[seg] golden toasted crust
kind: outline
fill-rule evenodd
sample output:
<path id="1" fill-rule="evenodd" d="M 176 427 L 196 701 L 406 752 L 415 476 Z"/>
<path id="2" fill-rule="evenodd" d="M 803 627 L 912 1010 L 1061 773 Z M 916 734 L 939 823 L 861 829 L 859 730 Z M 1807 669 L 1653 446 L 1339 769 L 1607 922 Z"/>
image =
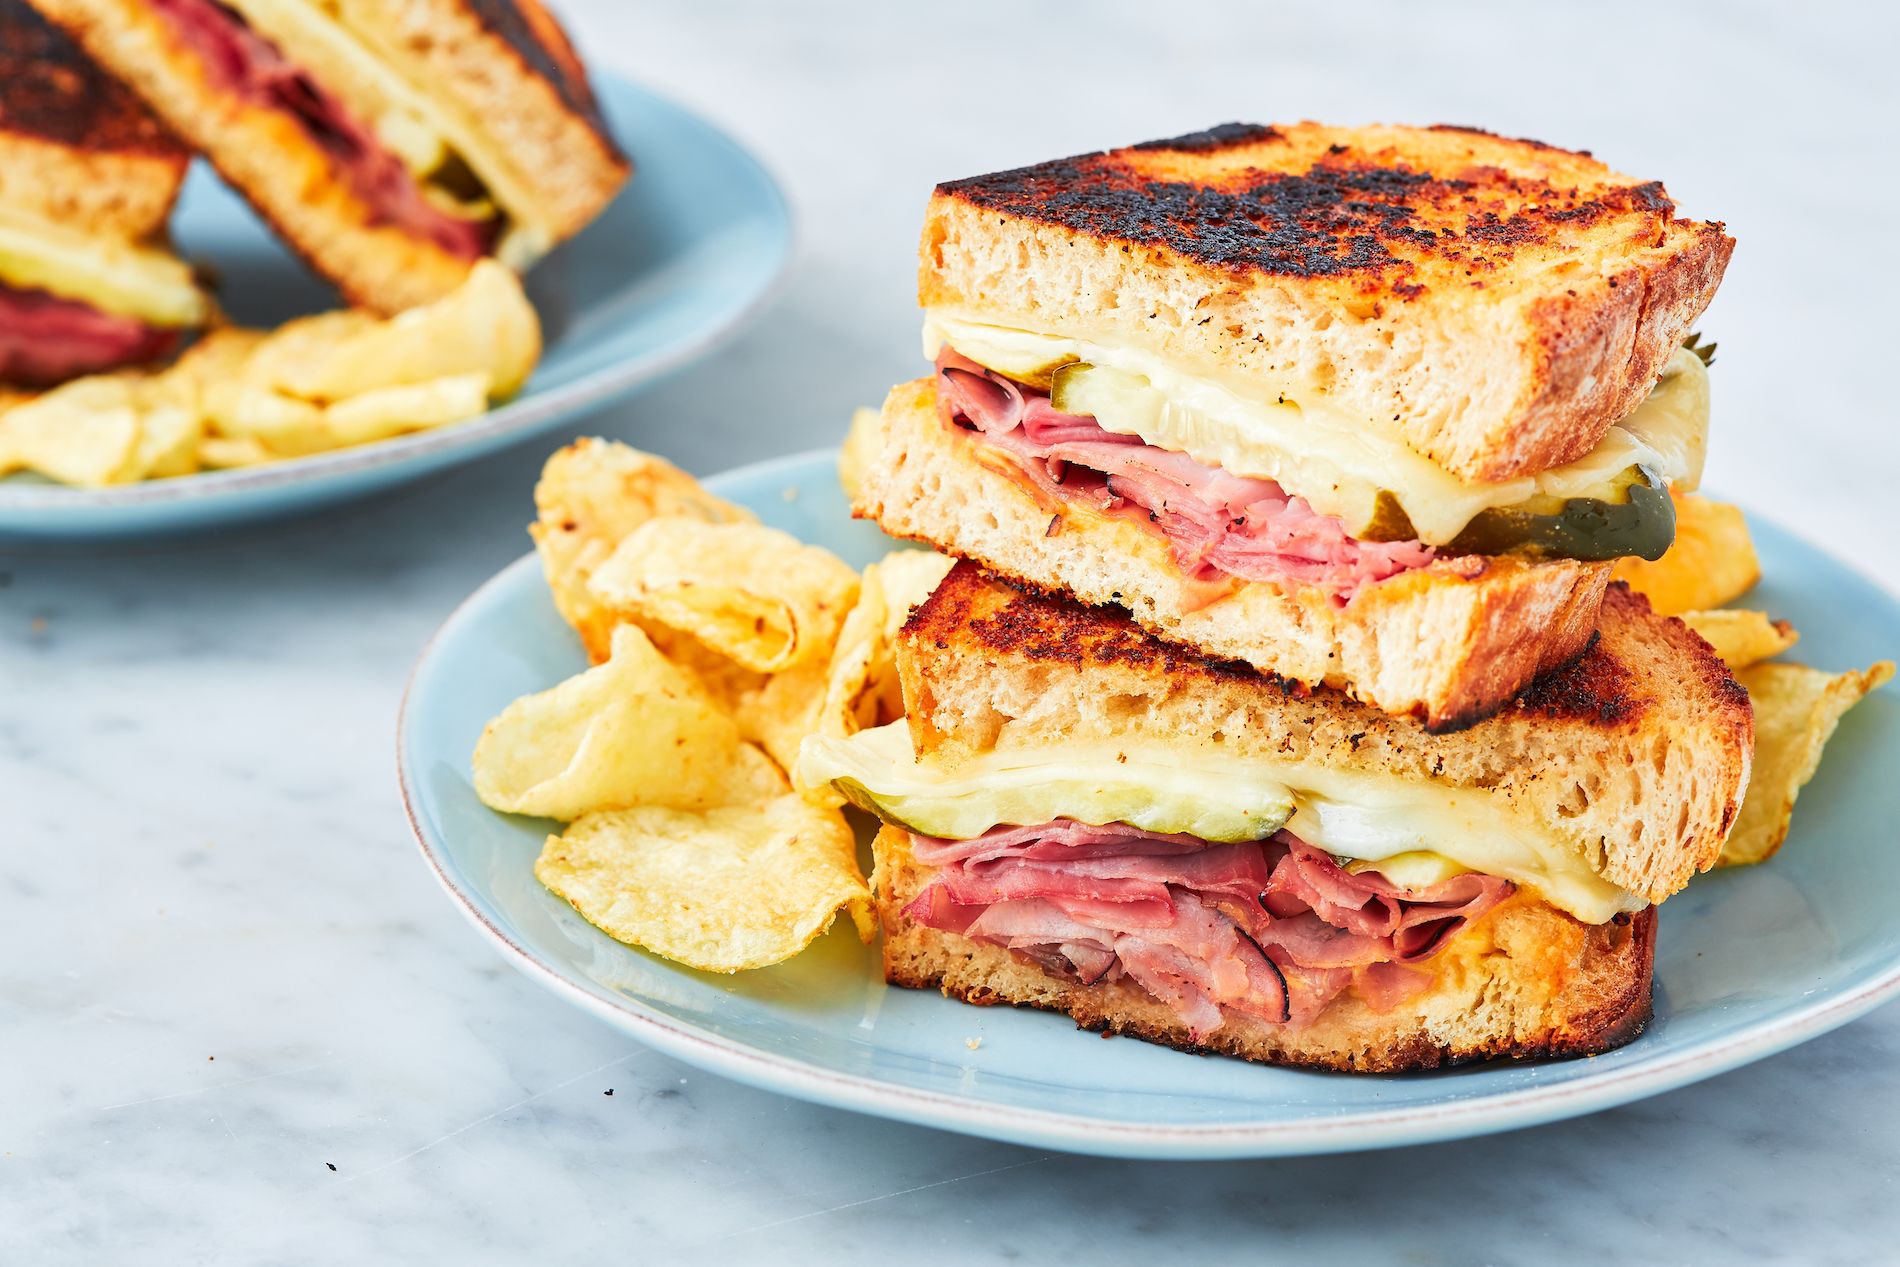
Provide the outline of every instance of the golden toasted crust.
<path id="1" fill-rule="evenodd" d="M 131 239 L 148 238 L 163 229 L 188 165 L 189 153 L 130 92 L 89 58 L 66 34 L 21 0 L 0 0 L 0 204 L 83 230 Z"/>
<path id="2" fill-rule="evenodd" d="M 1018 477 L 987 462 L 984 446 L 939 418 L 930 379 L 894 388 L 883 410 L 881 456 L 866 468 L 853 509 L 894 535 L 914 538 L 1018 580 L 1096 603 L 1118 603 L 1149 631 L 1212 655 L 1241 659 L 1289 681 L 1344 689 L 1387 713 L 1421 716 L 1433 729 L 1448 730 L 1471 724 L 1506 705 L 1534 676 L 1575 659 L 1590 639 L 1612 563 L 1472 557 L 1447 559 L 1364 588 L 1343 609 L 1314 587 L 1238 582 L 1223 590 L 1185 579 L 1163 537 L 1146 525 L 1069 506 L 1051 535 L 1051 509 Z"/>
<path id="3" fill-rule="evenodd" d="M 1494 717 L 1458 733 L 1435 735 L 1330 690 L 1307 692 L 1238 664 L 1203 661 L 1139 631 L 1122 613 L 1014 588 L 965 561 L 956 567 L 901 631 L 896 658 L 917 750 L 957 757 L 994 748 L 1143 738 L 1190 746 L 1218 745 L 1230 754 L 1368 772 L 1483 791 L 1547 827 L 1597 874 L 1651 902 L 1661 901 L 1713 864 L 1741 803 L 1753 756 L 1753 717 L 1747 696 L 1708 646 L 1679 620 L 1653 615 L 1644 599 L 1617 583 L 1606 592 L 1600 636 L 1580 659 L 1535 684 Z"/>
<path id="4" fill-rule="evenodd" d="M 1718 224 L 1681 220 L 1660 183 L 1633 181 L 1586 155 L 1462 128 L 1334 127 L 1303 123 L 1276 127 L 1241 125 L 939 185 L 928 209 L 920 265 L 920 300 L 1003 325 L 1141 344 L 1194 372 L 1304 384 L 1369 419 L 1391 417 L 1410 444 L 1466 479 L 1499 480 L 1580 458 L 1649 391 L 1667 358 L 1714 295 L 1734 244 Z"/>
<path id="5" fill-rule="evenodd" d="M 364 13 L 377 16 L 386 33 L 384 49 L 412 81 L 428 83 L 447 105 L 494 138 L 497 157 L 513 166 L 518 181 L 534 194 L 540 211 L 562 239 L 577 233 L 609 203 L 630 175 L 632 166 L 611 135 L 576 50 L 553 16 L 536 0 L 360 0 Z"/>
<path id="6" fill-rule="evenodd" d="M 1187 1051 L 1225 1054 L 1261 1062 L 1355 1072 L 1410 1072 L 1493 1058 L 1521 1059 L 1588 1055 L 1606 1051 L 1636 1038 L 1650 1017 L 1656 912 L 1653 907 L 1605 925 L 1589 926 L 1532 898 L 1514 897 L 1460 932 L 1427 965 L 1438 974 L 1432 990 L 1383 1015 L 1349 992 L 1333 1002 L 1312 1023 L 1294 1029 L 1234 1014 L 1213 1034 L 1196 1042 L 1172 1011 L 1127 981 L 1085 986 L 1062 980 L 1002 948 L 916 924 L 902 912 L 928 882 L 929 870 L 915 863 L 905 832 L 886 826 L 875 840 L 873 885 L 887 981 L 910 988 L 932 988 L 975 1005 L 1007 1003 L 1066 1013 L 1082 1028 L 1135 1037 Z"/>

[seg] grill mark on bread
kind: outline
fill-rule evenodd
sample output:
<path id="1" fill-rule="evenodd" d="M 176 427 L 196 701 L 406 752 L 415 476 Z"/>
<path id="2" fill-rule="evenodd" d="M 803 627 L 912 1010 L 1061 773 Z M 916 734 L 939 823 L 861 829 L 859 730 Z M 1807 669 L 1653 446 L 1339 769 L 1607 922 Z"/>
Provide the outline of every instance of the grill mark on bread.
<path id="1" fill-rule="evenodd" d="M 22 0 L 0 0 L 0 130 L 39 137 L 56 143 L 90 151 L 183 157 L 183 147 L 137 100 L 132 93 L 90 59 L 73 40 Z"/>
<path id="2" fill-rule="evenodd" d="M 465 0 L 469 10 L 485 29 L 509 46 L 526 69 L 546 81 L 568 109 L 581 118 L 614 155 L 621 155 L 593 93 L 583 64 L 559 25 L 537 0 Z"/>
<path id="3" fill-rule="evenodd" d="M 1545 170 L 1512 171 L 1483 161 L 1476 152 L 1429 155 L 1430 171 L 1417 166 L 1420 156 L 1345 139 L 1315 149 L 1315 136 L 1335 135 L 1310 123 L 1281 128 L 1232 122 L 1201 132 L 944 183 L 936 192 L 982 209 L 1059 227 L 1078 234 L 1173 252 L 1185 260 L 1242 277 L 1354 278 L 1362 291 L 1411 301 L 1429 286 L 1469 285 L 1479 275 L 1506 267 L 1522 252 L 1557 244 L 1595 226 L 1635 216 L 1654 220 L 1656 237 L 1674 217 L 1675 207 L 1659 182 L 1629 183 L 1579 153 L 1532 141 L 1512 141 L 1553 158 Z M 1476 129 L 1439 126 L 1423 131 L 1497 139 Z M 1187 155 L 1205 166 L 1184 170 L 1170 155 Z"/>

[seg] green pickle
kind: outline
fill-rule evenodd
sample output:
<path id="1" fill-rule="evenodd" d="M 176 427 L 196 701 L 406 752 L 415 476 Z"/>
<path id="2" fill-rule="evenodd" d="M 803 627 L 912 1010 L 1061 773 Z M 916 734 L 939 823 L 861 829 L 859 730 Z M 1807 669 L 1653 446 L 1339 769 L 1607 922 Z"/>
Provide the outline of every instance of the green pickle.
<path id="1" fill-rule="evenodd" d="M 1594 488 L 1590 496 L 1562 498 L 1543 494 L 1514 505 L 1483 510 L 1442 550 L 1448 554 L 1517 554 L 1593 561 L 1632 557 L 1657 560 L 1674 540 L 1675 510 L 1664 481 L 1650 467 L 1634 463 Z M 1119 418 L 1131 417 L 1150 404 L 1145 379 L 1084 362 L 1073 362 L 1054 368 L 1050 376 L 1051 405 L 1061 412 L 1092 417 L 1111 411 Z M 1380 489 L 1366 522 L 1349 526 L 1358 539 L 1372 541 L 1405 541 L 1417 537 L 1416 529 L 1396 495 Z"/>
<path id="2" fill-rule="evenodd" d="M 1654 561 L 1674 542 L 1676 511 L 1664 481 L 1646 465 L 1632 465 L 1607 482 L 1602 496 L 1561 498 L 1542 496 L 1513 506 L 1484 510 L 1446 547 L 1447 553 L 1516 554 L 1594 561 L 1636 557 Z"/>

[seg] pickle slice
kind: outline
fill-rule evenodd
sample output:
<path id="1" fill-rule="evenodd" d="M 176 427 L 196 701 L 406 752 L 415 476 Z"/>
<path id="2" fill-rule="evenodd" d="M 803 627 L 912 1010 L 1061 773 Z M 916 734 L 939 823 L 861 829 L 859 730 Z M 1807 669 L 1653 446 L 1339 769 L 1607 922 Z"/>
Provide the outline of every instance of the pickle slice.
<path id="1" fill-rule="evenodd" d="M 1598 496 L 1566 498 L 1542 496 L 1512 506 L 1481 511 L 1446 548 L 1448 552 L 1490 554 L 1516 553 L 1591 561 L 1636 557 L 1654 561 L 1668 549 L 1675 536 L 1675 510 L 1665 483 L 1650 467 L 1638 464 L 1621 471 Z"/>
<path id="2" fill-rule="evenodd" d="M 1071 746 L 1052 751 L 988 752 L 947 770 L 914 758 L 906 723 L 898 722 L 841 739 L 815 736 L 804 741 L 797 764 L 800 782 L 813 787 L 828 782 L 852 804 L 923 835 L 966 840 L 999 825 L 1036 825 L 1064 817 L 1093 824 L 1124 823 L 1152 832 L 1189 834 L 1214 843 L 1264 839 L 1282 827 L 1295 812 L 1292 792 L 1253 763 L 1216 752 L 1177 755 Z"/>

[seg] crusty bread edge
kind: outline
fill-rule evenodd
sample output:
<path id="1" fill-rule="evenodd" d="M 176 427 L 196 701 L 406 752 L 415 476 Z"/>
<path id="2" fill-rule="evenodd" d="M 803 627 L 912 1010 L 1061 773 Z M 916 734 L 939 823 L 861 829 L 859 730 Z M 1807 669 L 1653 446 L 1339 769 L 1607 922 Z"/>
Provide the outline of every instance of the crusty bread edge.
<path id="1" fill-rule="evenodd" d="M 1714 297 L 1736 244 L 1719 223 L 1676 221 L 1690 236 L 1653 265 L 1628 267 L 1611 276 L 1552 293 L 1527 304 L 1519 354 L 1522 371 L 1507 409 L 1471 434 L 1418 442 L 1448 469 L 1466 480 L 1496 481 L 1544 470 L 1583 457 L 1649 393 L 1666 361 Z M 1013 232 L 1014 217 L 983 207 L 960 195 L 938 189 L 928 204 L 920 254 L 918 294 L 921 305 L 985 311 L 985 297 L 947 276 L 931 260 L 962 234 Z M 1139 258 L 1144 268 L 1170 270 L 1195 279 L 1197 289 L 1215 297 L 1247 293 L 1246 284 L 1155 246 L 1130 255 L 1060 227 L 1024 222 L 1020 231 L 1062 237 L 1099 254 L 1100 261 L 1070 260 L 1064 275 L 1091 276 L 1095 269 L 1131 266 L 1101 263 Z M 1008 325 L 1008 313 L 994 318 Z"/>
<path id="2" fill-rule="evenodd" d="M 633 166 L 607 133 L 569 107 L 555 86 L 529 64 L 511 43 L 489 29 L 464 0 L 384 0 L 381 9 L 392 31 L 389 53 L 404 60 L 412 77 L 431 84 L 447 105 L 490 136 L 493 149 L 540 202 L 537 209 L 560 240 L 573 236 L 603 210 L 627 180 Z M 537 4 L 577 74 L 586 74 L 563 29 Z"/>
<path id="3" fill-rule="evenodd" d="M 913 862 L 904 832 L 885 826 L 874 843 L 873 899 L 881 927 L 886 981 L 906 988 L 933 989 L 975 1006 L 1003 1003 L 1065 1013 L 1083 1030 L 1133 1037 L 1188 1053 L 1223 1054 L 1261 1063 L 1359 1073 L 1413 1072 L 1494 1059 L 1522 1060 L 1596 1055 L 1634 1040 L 1651 1019 L 1656 916 L 1653 906 L 1611 925 L 1588 927 L 1541 903 L 1515 898 L 1466 928 L 1432 962 L 1447 958 L 1435 989 L 1384 1016 L 1351 995 L 1335 1001 L 1310 1025 L 1293 1030 L 1233 1014 L 1216 1032 L 1197 1042 L 1168 1008 L 1127 982 L 1086 986 L 1064 982 L 997 946 L 916 924 L 902 913 L 927 880 L 927 871 Z M 1505 984 L 1541 997 L 1538 1005 L 1503 1032 L 1489 1031 L 1456 1037 L 1434 1032 L 1422 1013 L 1451 1006 L 1485 1007 Z M 1530 948 L 1548 933 L 1549 946 L 1521 969 L 1497 947 L 1501 944 Z M 1500 961 L 1514 968 L 1507 978 Z"/>

